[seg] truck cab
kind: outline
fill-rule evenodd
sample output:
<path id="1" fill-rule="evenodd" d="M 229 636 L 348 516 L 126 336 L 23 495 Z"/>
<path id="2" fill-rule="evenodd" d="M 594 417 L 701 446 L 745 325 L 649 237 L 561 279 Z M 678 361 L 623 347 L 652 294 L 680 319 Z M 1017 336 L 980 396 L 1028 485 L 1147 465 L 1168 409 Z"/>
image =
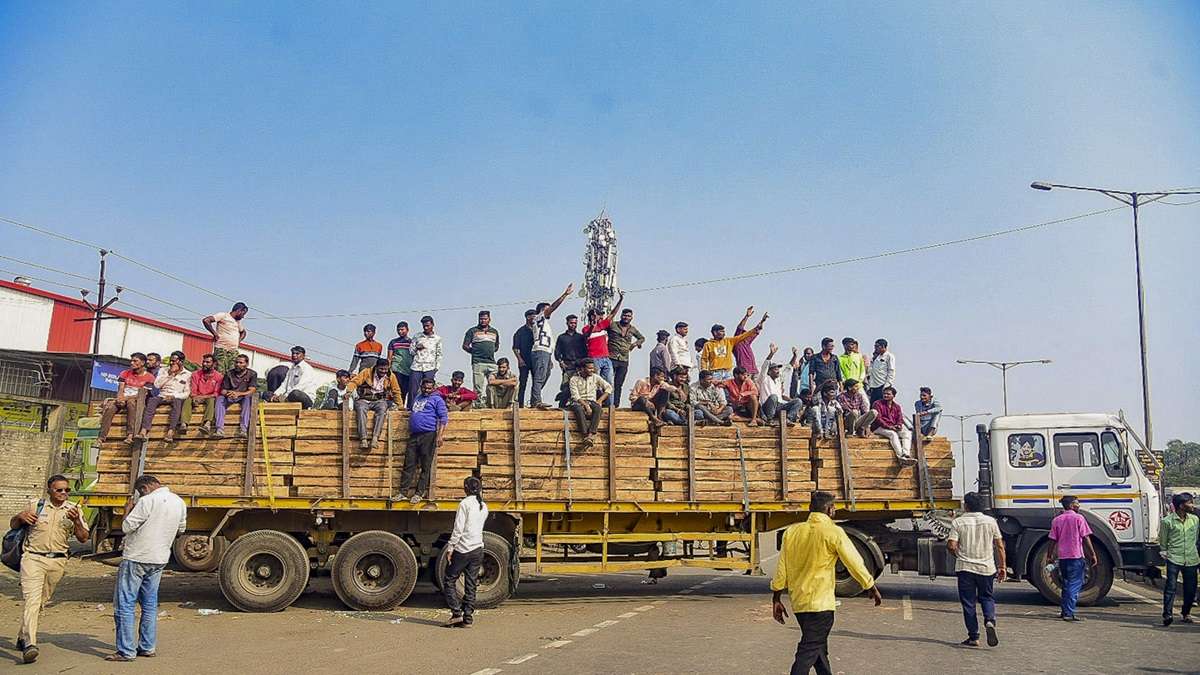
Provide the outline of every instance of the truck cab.
<path id="1" fill-rule="evenodd" d="M 1153 576 L 1158 562 L 1157 539 L 1161 508 L 1157 487 L 1141 464 L 1138 453 L 1130 451 L 1131 442 L 1142 443 L 1120 416 L 1102 413 L 1061 413 L 1001 416 L 977 428 L 979 444 L 979 492 L 990 502 L 989 512 L 997 518 L 1006 544 L 1009 564 L 1016 579 L 1026 578 L 1048 599 L 1056 603 L 1061 596 L 1061 583 L 1056 570 L 1047 570 L 1050 522 L 1061 512 L 1060 497 L 1072 494 L 1080 499 L 1081 513 L 1089 522 L 1100 563 L 1088 570 L 1079 603 L 1092 604 L 1108 594 L 1116 568 Z"/>

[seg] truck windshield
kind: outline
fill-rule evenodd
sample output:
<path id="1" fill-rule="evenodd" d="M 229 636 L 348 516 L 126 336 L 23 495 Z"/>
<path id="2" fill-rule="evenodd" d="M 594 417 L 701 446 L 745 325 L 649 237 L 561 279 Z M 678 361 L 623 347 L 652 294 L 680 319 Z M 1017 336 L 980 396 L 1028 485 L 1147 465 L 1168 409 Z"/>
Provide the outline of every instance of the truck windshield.
<path id="1" fill-rule="evenodd" d="M 1105 431 L 1101 437 L 1101 442 L 1103 463 L 1106 474 L 1111 477 L 1118 478 L 1123 478 L 1128 475 L 1122 455 L 1120 443 L 1115 433 Z"/>

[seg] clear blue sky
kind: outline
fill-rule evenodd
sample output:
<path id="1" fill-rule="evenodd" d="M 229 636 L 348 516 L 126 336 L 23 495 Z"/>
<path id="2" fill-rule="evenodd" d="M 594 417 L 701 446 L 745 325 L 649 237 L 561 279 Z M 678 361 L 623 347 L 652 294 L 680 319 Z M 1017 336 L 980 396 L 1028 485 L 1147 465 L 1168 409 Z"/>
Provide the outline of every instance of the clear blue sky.
<path id="1" fill-rule="evenodd" d="M 1195 3 L 910 3 L 883 5 L 632 3 L 468 4 L 430 14 L 414 3 L 6 3 L 0 6 L 0 214 L 103 243 L 280 315 L 370 311 L 382 329 L 420 314 L 391 311 L 551 297 L 581 276 L 582 225 L 606 205 L 621 238 L 621 284 L 630 289 L 824 261 L 1021 225 L 1111 206 L 1102 195 L 1033 192 L 1031 179 L 1147 189 L 1200 185 L 1200 6 Z M 1009 408 L 1016 411 L 1140 409 L 1130 217 L 1121 212 L 1010 237 L 858 265 L 680 290 L 629 295 L 646 334 L 684 318 L 697 328 L 719 321 L 731 326 L 750 302 L 773 315 L 759 344 L 814 345 L 823 336 L 889 337 L 898 356 L 901 399 L 909 407 L 919 385 L 931 384 L 949 412 L 1000 411 L 999 373 L 954 364 L 954 358 L 1053 358 L 1055 363 L 1012 372 Z M 1145 208 L 1144 256 L 1157 438 L 1190 437 L 1197 390 L 1200 289 L 1195 272 L 1199 206 Z M 3 254 L 92 273 L 95 253 L 0 225 Z M 226 303 L 115 261 L 110 276 L 207 314 Z M 248 329 L 262 330 L 348 360 L 351 347 L 258 317 Z M 353 343 L 364 319 L 327 317 L 302 322 Z M 473 321 L 473 311 L 438 312 L 440 331 L 454 344 Z M 519 325 L 521 307 L 506 307 L 493 318 L 506 337 Z M 182 312 L 130 296 L 131 300 L 174 318 Z M 456 350 L 447 369 L 467 363 Z"/>

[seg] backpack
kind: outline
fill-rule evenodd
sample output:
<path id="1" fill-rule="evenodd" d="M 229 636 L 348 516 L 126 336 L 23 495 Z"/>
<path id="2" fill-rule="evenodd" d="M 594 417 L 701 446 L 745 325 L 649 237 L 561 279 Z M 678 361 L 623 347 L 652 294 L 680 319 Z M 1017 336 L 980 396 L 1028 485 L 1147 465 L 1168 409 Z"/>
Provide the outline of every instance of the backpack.
<path id="1" fill-rule="evenodd" d="M 19 573 L 24 544 L 31 526 L 23 525 L 17 528 L 10 529 L 4 536 L 2 546 L 0 546 L 0 563 Z M 40 516 L 45 500 L 38 500 L 36 513 Z"/>

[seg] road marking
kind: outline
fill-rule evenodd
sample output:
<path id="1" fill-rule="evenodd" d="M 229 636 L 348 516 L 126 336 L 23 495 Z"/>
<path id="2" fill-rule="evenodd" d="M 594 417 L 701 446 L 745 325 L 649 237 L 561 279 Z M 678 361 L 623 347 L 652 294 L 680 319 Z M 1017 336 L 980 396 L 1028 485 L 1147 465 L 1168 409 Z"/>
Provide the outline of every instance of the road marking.
<path id="1" fill-rule="evenodd" d="M 563 647 L 573 642 L 570 640 L 558 640 L 543 646 L 543 649 L 555 649 Z"/>
<path id="2" fill-rule="evenodd" d="M 657 601 L 649 605 L 645 605 L 637 607 L 634 611 L 639 612 L 643 612 L 651 610 L 654 608 L 654 605 L 661 604 L 666 601 Z"/>
<path id="3" fill-rule="evenodd" d="M 903 619 L 907 621 L 912 621 L 912 604 L 910 595 L 903 595 L 902 601 Z"/>
<path id="4" fill-rule="evenodd" d="M 584 637 L 593 633 L 598 632 L 599 629 L 595 628 L 586 628 L 578 631 L 572 634 L 571 633 L 572 637 Z"/>
<path id="5" fill-rule="evenodd" d="M 616 624 L 620 622 L 616 620 L 605 620 L 594 625 L 596 629 L 605 628 Z"/>
<path id="6" fill-rule="evenodd" d="M 499 673 L 503 672 L 502 669 L 494 668 L 487 668 L 475 672 L 470 675 L 495 675 Z"/>
<path id="7" fill-rule="evenodd" d="M 651 605 L 658 605 L 665 604 L 666 600 L 656 600 L 651 603 Z M 637 611 L 642 611 L 641 608 L 636 608 L 639 610 Z"/>
<path id="8" fill-rule="evenodd" d="M 538 656 L 538 653 L 529 653 L 524 655 L 514 658 L 504 662 L 504 663 L 512 665 L 517 665 L 528 661 Z"/>
<path id="9" fill-rule="evenodd" d="M 1113 585 L 1111 589 L 1119 592 L 1126 596 L 1134 598 L 1141 601 L 1141 602 L 1155 606 L 1159 606 L 1161 604 L 1161 600 L 1152 599 L 1144 595 L 1126 589 L 1117 585 Z"/>
<path id="10" fill-rule="evenodd" d="M 618 619 L 626 619 L 634 617 L 638 615 L 638 612 L 634 611 L 635 612 L 629 612 L 618 615 Z"/>

